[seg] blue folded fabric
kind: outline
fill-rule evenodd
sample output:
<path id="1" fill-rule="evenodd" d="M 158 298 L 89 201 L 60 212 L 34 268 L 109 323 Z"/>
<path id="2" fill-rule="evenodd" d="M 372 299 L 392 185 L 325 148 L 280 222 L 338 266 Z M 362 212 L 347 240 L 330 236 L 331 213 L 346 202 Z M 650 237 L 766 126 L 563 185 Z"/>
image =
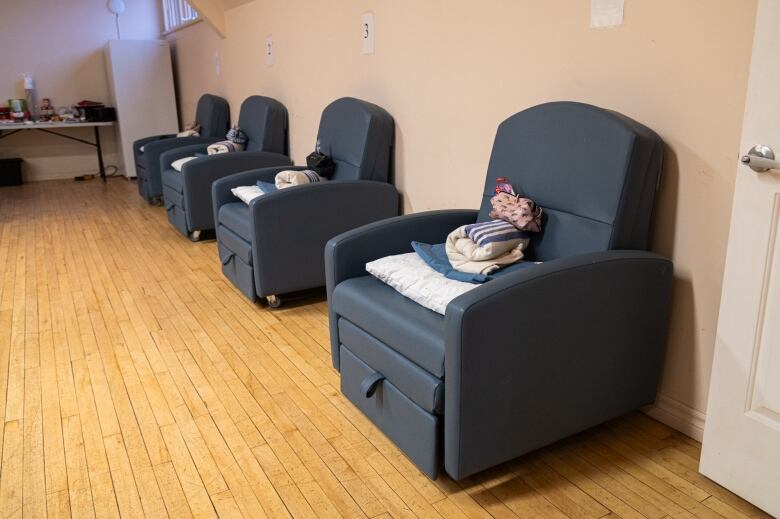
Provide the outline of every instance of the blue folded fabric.
<path id="1" fill-rule="evenodd" d="M 433 269 L 451 279 L 465 282 L 476 283 L 483 283 L 489 280 L 489 276 L 478 274 L 468 273 L 459 271 L 453 268 L 447 256 L 444 244 L 437 244 L 433 245 L 414 241 L 411 244 L 413 248 L 422 259 Z"/>
<path id="2" fill-rule="evenodd" d="M 527 267 L 535 263 L 528 261 L 521 261 L 503 268 L 489 275 L 470 273 L 459 271 L 453 268 L 446 254 L 445 244 L 430 244 L 413 241 L 411 244 L 416 253 L 432 268 L 446 277 L 458 281 L 480 284 L 490 280 Z"/>
<path id="3" fill-rule="evenodd" d="M 272 183 L 264 181 L 257 181 L 256 184 L 260 189 L 265 194 L 271 193 L 278 190 L 278 189 L 274 183 Z"/>

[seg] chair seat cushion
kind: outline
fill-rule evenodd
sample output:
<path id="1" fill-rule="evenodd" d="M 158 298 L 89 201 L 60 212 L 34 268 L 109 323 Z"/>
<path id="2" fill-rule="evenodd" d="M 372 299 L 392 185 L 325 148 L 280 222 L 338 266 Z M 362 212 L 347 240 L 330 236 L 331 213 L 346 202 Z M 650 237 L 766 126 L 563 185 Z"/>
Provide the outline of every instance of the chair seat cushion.
<path id="1" fill-rule="evenodd" d="M 218 225 L 225 227 L 251 244 L 253 240 L 252 224 L 250 219 L 249 206 L 242 202 L 236 202 L 225 204 L 220 207 L 218 213 Z"/>
<path id="2" fill-rule="evenodd" d="M 332 296 L 331 304 L 335 313 L 362 329 L 368 331 L 376 338 L 433 375 L 440 378 L 444 376 L 445 326 L 443 316 L 421 306 L 402 295 L 392 288 L 372 276 L 347 279 L 335 287 Z"/>
<path id="3" fill-rule="evenodd" d="M 171 188 L 175 191 L 179 193 L 183 193 L 184 189 L 184 176 L 182 173 L 178 172 L 173 169 L 168 169 L 163 172 L 162 177 L 163 184 Z"/>

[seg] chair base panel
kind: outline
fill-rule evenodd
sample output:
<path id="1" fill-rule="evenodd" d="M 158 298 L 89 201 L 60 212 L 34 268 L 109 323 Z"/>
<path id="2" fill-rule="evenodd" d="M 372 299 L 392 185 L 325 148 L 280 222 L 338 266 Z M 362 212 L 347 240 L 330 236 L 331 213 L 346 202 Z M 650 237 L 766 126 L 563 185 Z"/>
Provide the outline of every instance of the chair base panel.
<path id="1" fill-rule="evenodd" d="M 252 302 L 257 301 L 257 295 L 255 289 L 254 275 L 252 265 L 246 263 L 229 249 L 225 247 L 222 243 L 218 243 L 218 246 L 220 258 L 229 258 L 222 266 L 222 272 L 238 290 Z"/>
<path id="2" fill-rule="evenodd" d="M 439 417 L 427 412 L 407 397 L 388 380 L 383 380 L 369 398 L 361 390 L 361 383 L 377 371 L 357 357 L 345 346 L 341 344 L 341 392 L 391 440 L 425 475 L 432 479 L 437 479 L 442 463 L 442 421 Z"/>
<path id="3" fill-rule="evenodd" d="M 166 198 L 167 207 L 166 208 L 168 219 L 172 226 L 185 236 L 189 236 L 189 231 L 187 227 L 186 216 L 186 211 L 178 205 L 168 202 Z"/>
<path id="4" fill-rule="evenodd" d="M 166 202 L 167 203 L 173 204 L 183 209 L 185 207 L 183 194 L 168 186 L 163 186 L 163 195 Z"/>

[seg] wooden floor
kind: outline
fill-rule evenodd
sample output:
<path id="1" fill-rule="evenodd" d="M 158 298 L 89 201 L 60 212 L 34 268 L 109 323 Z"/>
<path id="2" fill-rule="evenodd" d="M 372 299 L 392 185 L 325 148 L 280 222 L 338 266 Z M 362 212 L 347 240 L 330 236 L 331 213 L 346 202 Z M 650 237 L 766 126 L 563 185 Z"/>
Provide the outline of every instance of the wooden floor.
<path id="1" fill-rule="evenodd" d="M 700 445 L 643 415 L 634 414 L 456 484 L 445 476 L 434 482 L 421 475 L 388 440 L 340 395 L 338 374 L 331 368 L 325 303 L 321 298 L 273 311 L 249 303 L 222 278 L 214 243 L 191 243 L 168 226 L 163 208 L 147 206 L 137 195 L 134 183 L 114 178 L 108 182 L 50 182 L 0 189 L 0 413 L 0 509 L 3 517 L 99 517 L 319 516 L 384 517 L 738 517 L 762 515 L 758 510 L 696 473 Z"/>

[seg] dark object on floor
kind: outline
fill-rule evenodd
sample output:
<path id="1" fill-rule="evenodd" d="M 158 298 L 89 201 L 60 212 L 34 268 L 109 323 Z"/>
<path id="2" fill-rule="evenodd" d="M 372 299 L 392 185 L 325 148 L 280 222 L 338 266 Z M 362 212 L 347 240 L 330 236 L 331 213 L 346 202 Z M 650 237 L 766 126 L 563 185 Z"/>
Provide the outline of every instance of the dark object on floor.
<path id="1" fill-rule="evenodd" d="M 6 158 L 4 159 L 0 159 L 0 186 L 14 186 L 22 184 L 22 172 L 21 170 L 22 158 Z"/>
<path id="2" fill-rule="evenodd" d="M 95 175 L 89 174 L 86 175 L 82 175 L 74 177 L 75 182 L 76 181 L 84 181 L 91 180 L 95 178 Z"/>

